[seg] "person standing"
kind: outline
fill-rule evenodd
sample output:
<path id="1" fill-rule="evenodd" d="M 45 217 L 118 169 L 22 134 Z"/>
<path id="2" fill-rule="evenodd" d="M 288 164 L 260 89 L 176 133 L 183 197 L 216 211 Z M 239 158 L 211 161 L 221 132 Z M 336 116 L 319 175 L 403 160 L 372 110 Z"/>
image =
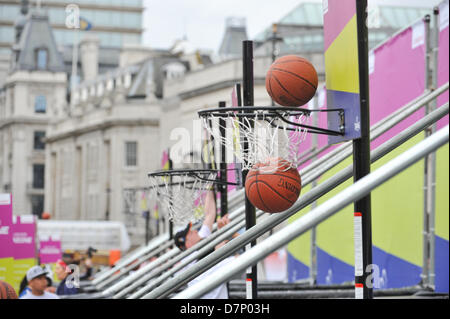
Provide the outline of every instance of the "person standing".
<path id="1" fill-rule="evenodd" d="M 66 280 L 68 276 L 71 272 L 69 267 L 67 267 L 67 265 L 63 260 L 59 260 L 56 262 L 55 271 L 58 279 L 61 280 L 57 288 L 56 289 L 56 294 L 59 295 L 70 295 L 77 294 L 79 293 L 79 289 L 72 285 L 69 285 Z"/>
<path id="2" fill-rule="evenodd" d="M 214 222 L 215 222 L 217 213 L 216 208 L 216 203 L 214 197 L 214 192 L 211 191 L 207 193 L 205 201 L 205 217 L 200 229 L 196 231 L 196 227 L 189 223 L 186 228 L 177 232 L 174 237 L 175 244 L 180 250 L 184 251 L 192 247 L 205 238 L 211 235 Z M 226 258 L 206 271 L 190 281 L 187 286 L 193 285 L 207 276 L 222 269 L 234 261 L 236 256 L 231 256 Z M 228 288 L 225 282 L 214 289 L 200 297 L 200 299 L 228 299 Z M 228 214 L 226 214 L 217 221 L 217 228 L 220 229 L 228 224 L 230 221 Z M 191 267 L 200 259 L 205 256 L 198 256 L 198 250 L 191 254 L 198 257 L 198 259 L 185 266 L 180 272 L 185 271 Z M 224 240 L 215 246 L 208 254 L 220 248 L 230 241 L 228 240 Z M 235 233 L 231 238 L 235 238 L 239 234 Z"/>
<path id="3" fill-rule="evenodd" d="M 34 266 L 28 270 L 26 276 L 28 282 L 28 286 L 30 289 L 26 294 L 20 297 L 20 299 L 60 299 L 56 294 L 46 291 L 47 285 L 48 287 L 48 282 L 46 277 L 47 273 L 42 267 L 38 266 Z"/>

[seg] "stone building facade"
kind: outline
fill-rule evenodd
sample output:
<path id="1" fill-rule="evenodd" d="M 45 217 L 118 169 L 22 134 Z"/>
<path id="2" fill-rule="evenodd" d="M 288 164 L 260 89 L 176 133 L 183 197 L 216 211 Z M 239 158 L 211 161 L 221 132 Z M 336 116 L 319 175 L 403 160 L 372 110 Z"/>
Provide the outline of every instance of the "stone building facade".
<path id="1" fill-rule="evenodd" d="M 62 59 L 57 50 L 46 17 L 38 14 L 31 14 L 23 28 L 18 35 L 19 41 L 14 47 L 8 74 L 0 91 L 0 187 L 3 192 L 11 192 L 13 196 L 13 209 L 16 214 L 41 214 L 44 208 L 45 168 L 45 161 L 44 140 L 47 127 L 49 123 L 63 117 L 66 110 L 66 95 L 67 79 L 63 69 Z"/>

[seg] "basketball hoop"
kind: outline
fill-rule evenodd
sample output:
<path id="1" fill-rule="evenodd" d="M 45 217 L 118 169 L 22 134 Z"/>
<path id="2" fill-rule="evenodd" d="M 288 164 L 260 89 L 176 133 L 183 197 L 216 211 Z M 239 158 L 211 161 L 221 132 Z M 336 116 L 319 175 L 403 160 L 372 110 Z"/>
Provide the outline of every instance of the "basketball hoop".
<path id="1" fill-rule="evenodd" d="M 214 139 L 227 148 L 239 161 L 242 165 L 242 169 L 250 170 L 255 163 L 265 162 L 269 159 L 283 158 L 292 164 L 287 167 L 283 165 L 283 169 L 297 168 L 301 160 L 300 144 L 304 141 L 308 133 L 335 135 L 344 135 L 344 114 L 342 109 L 311 110 L 294 107 L 271 107 L 246 106 L 242 107 L 218 108 L 198 111 L 204 127 Z M 336 131 L 310 126 L 309 121 L 312 112 L 337 112 L 341 120 L 340 131 Z M 225 137 L 219 132 L 225 130 Z M 243 143 L 247 143 L 246 148 Z"/>
<path id="2" fill-rule="evenodd" d="M 208 169 L 180 169 L 176 170 L 164 170 L 148 174 L 150 181 L 150 187 L 156 194 L 162 204 L 166 209 L 169 219 L 173 221 L 175 225 L 185 225 L 190 222 L 194 223 L 202 219 L 204 215 L 204 201 L 207 192 L 214 189 L 214 185 L 223 183 L 218 178 L 218 170 Z M 236 185 L 233 183 L 225 183 L 228 185 Z"/>

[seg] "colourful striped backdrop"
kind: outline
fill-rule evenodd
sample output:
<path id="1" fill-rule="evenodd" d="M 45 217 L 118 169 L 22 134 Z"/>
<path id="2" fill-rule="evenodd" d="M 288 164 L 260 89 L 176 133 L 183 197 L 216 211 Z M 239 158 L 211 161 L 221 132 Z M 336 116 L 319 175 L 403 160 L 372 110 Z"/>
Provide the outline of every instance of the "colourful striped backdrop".
<path id="1" fill-rule="evenodd" d="M 378 267 L 378 275 L 375 288 L 391 288 L 415 285 L 420 282 L 423 263 L 423 196 L 424 163 L 420 161 L 372 192 L 372 221 L 373 261 Z M 370 123 L 374 124 L 423 93 L 425 88 L 425 53 L 424 22 L 419 22 L 404 30 L 371 52 L 369 81 L 370 91 Z M 353 222 L 353 204 L 317 226 L 317 244 L 318 284 L 333 284 L 354 281 Z M 448 144 L 437 151 L 436 211 L 436 291 L 448 291 L 448 239 L 448 180 Z M 290 282 L 308 277 L 311 263 L 310 248 L 310 231 L 290 243 L 288 247 L 288 277 Z M 440 85 L 448 81 L 448 25 L 440 30 L 438 81 Z M 423 108 L 372 142 L 370 149 L 374 149 L 424 116 Z M 371 170 L 374 170 L 423 139 L 424 135 L 420 134 L 372 165 Z M 319 182 L 324 181 L 352 163 L 351 157 L 321 177 Z M 354 24 L 354 16 L 349 12 L 342 15 L 341 28 L 344 32 Z M 349 181 L 319 199 L 318 204 L 322 203 L 350 185 L 353 181 Z M 358 92 L 358 88 L 348 81 L 339 84 L 346 90 Z M 330 39 L 325 38 L 325 60 L 334 42 Z M 336 88 L 339 79 L 330 78 L 327 82 L 327 89 Z M 308 212 L 311 208 L 306 208 L 291 218 L 291 221 Z M 438 100 L 438 106 L 448 101 L 448 93 Z M 448 124 L 448 115 L 438 123 L 438 128 Z M 319 107 L 327 106 L 327 99 L 323 98 L 319 100 Z M 350 68 L 348 73 L 355 83 L 354 69 Z M 319 146 L 325 145 L 324 137 L 319 136 Z M 320 124 L 324 124 L 324 119 L 320 118 Z M 303 188 L 302 193 L 308 190 Z"/>

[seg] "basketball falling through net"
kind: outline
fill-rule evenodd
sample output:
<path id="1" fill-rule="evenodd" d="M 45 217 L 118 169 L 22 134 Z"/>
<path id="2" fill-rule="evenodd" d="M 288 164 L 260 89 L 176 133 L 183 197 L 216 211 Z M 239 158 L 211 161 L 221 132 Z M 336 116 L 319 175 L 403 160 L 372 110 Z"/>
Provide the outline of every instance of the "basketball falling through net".
<path id="1" fill-rule="evenodd" d="M 305 140 L 307 133 L 330 134 L 340 134 L 342 133 L 314 127 L 309 125 L 311 113 L 315 111 L 296 107 L 242 107 L 220 108 L 204 110 L 198 112 L 204 127 L 212 137 L 233 154 L 241 164 L 243 170 L 251 170 L 254 164 L 264 162 L 271 158 L 282 158 L 290 163 L 289 166 L 283 165 L 273 168 L 282 169 L 297 168 L 301 160 L 301 143 Z M 221 135 L 221 131 L 226 131 L 225 135 Z"/>
<path id="2" fill-rule="evenodd" d="M 341 132 L 310 126 L 311 113 L 323 110 L 312 110 L 296 107 L 269 107 L 245 106 L 243 107 L 220 108 L 204 110 L 198 112 L 204 127 L 211 136 L 233 154 L 241 165 L 242 169 L 249 171 L 245 185 L 247 196 L 254 206 L 264 211 L 272 213 L 283 211 L 291 206 L 299 196 L 301 188 L 301 179 L 297 169 L 302 159 L 301 144 L 309 133 L 335 135 L 341 135 Z M 332 110 L 338 112 L 342 110 Z"/>

